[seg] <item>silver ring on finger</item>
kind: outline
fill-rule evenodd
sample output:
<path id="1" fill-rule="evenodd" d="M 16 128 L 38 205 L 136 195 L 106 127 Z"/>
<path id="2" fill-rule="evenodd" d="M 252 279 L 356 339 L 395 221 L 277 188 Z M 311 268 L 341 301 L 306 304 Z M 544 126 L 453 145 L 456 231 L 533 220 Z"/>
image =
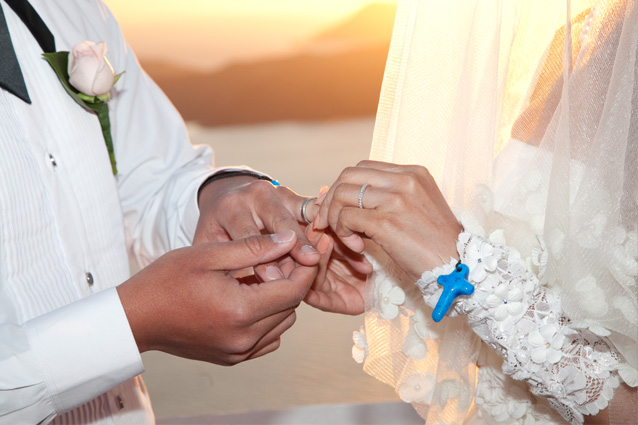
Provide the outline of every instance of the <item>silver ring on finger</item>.
<path id="1" fill-rule="evenodd" d="M 363 203 L 363 199 L 366 188 L 370 185 L 366 183 L 361 186 L 358 197 L 358 205 L 360 209 L 364 209 Z"/>
<path id="2" fill-rule="evenodd" d="M 311 222 L 308 217 L 307 214 L 307 206 L 311 200 L 313 201 L 317 199 L 316 197 L 309 197 L 305 198 L 301 205 L 300 210 L 300 215 L 302 219 L 306 224 L 310 224 Z"/>

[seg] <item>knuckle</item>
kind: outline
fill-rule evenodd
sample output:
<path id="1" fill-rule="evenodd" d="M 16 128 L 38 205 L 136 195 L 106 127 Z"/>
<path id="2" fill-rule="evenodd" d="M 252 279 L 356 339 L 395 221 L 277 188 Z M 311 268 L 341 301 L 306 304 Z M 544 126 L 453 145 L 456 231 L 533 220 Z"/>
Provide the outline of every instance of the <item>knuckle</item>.
<path id="1" fill-rule="evenodd" d="M 281 340 L 279 338 L 272 343 L 272 351 L 275 351 L 280 348 L 281 344 Z"/>
<path id="2" fill-rule="evenodd" d="M 420 165 L 412 164 L 405 166 L 405 170 L 409 173 L 416 175 L 420 175 L 422 174 L 422 170 L 426 170 L 424 169 L 426 168 Z"/>
<path id="3" fill-rule="evenodd" d="M 427 168 L 422 166 L 419 166 L 419 175 L 423 177 L 428 179 L 433 180 L 433 178 L 431 174 Z"/>
<path id="4" fill-rule="evenodd" d="M 236 239 L 243 238 L 248 239 L 255 236 L 258 236 L 258 230 L 256 230 L 256 225 L 252 226 L 250 225 L 254 223 L 239 223 L 235 228 L 238 235 L 241 235 L 238 237 L 236 237 Z M 252 242 L 247 242 L 250 243 L 254 243 Z"/>
<path id="5" fill-rule="evenodd" d="M 235 303 L 235 305 L 227 311 L 228 317 L 232 317 L 233 321 L 233 327 L 239 331 L 237 332 L 242 332 L 247 329 L 253 324 L 254 320 L 254 307 L 247 302 L 242 300 L 242 302 Z"/>
<path id="6" fill-rule="evenodd" d="M 265 248 L 264 243 L 264 238 L 257 236 L 252 236 L 241 240 L 244 244 L 247 251 L 253 256 L 257 257 L 261 255 Z"/>
<path id="7" fill-rule="evenodd" d="M 285 210 L 280 210 L 273 213 L 271 220 L 272 224 L 275 229 L 283 227 L 290 228 L 296 228 L 291 226 L 293 223 L 296 224 L 296 220 L 293 217 L 290 212 L 284 209 Z"/>
<path id="8" fill-rule="evenodd" d="M 340 175 L 339 180 L 348 180 L 357 172 L 357 168 L 355 167 L 345 167 L 347 168 L 343 169 Z"/>
<path id="9" fill-rule="evenodd" d="M 222 366 L 234 366 L 246 360 L 246 356 L 245 356 L 241 354 L 231 354 L 225 359 L 225 363 L 222 364 Z"/>
<path id="10" fill-rule="evenodd" d="M 411 172 L 406 172 L 401 175 L 401 187 L 406 191 L 410 192 L 410 193 L 414 191 L 417 185 L 417 175 Z"/>
<path id="11" fill-rule="evenodd" d="M 406 200 L 406 198 L 402 196 L 397 196 L 395 200 L 394 199 L 395 205 L 395 211 L 393 212 L 399 211 L 403 211 L 407 208 L 409 207 L 410 202 Z M 396 216 L 396 213 L 391 215 Z"/>
<path id="12" fill-rule="evenodd" d="M 329 212 L 328 217 L 328 223 L 330 227 L 331 228 L 335 230 L 339 223 L 339 211 L 337 211 L 333 209 L 332 208 Z"/>
<path id="13" fill-rule="evenodd" d="M 243 355 L 251 350 L 256 343 L 255 338 L 248 334 L 244 334 L 236 337 L 234 344 L 234 350 L 235 354 Z"/>
<path id="14" fill-rule="evenodd" d="M 424 184 L 428 184 L 434 180 L 427 168 L 419 165 L 413 165 L 408 167 L 407 172 L 411 177 L 415 185 L 419 184 L 423 185 Z"/>
<path id="15" fill-rule="evenodd" d="M 341 211 L 340 209 L 337 219 L 337 224 L 339 228 L 341 228 L 345 229 L 350 221 L 351 215 L 351 210 L 349 209 L 342 209 Z"/>
<path id="16" fill-rule="evenodd" d="M 270 182 L 264 180 L 260 180 L 256 179 L 256 180 L 250 183 L 248 187 L 250 191 L 259 195 L 267 195 L 272 193 L 275 188 Z"/>
<path id="17" fill-rule="evenodd" d="M 293 310 L 291 314 L 287 317 L 288 325 L 291 326 L 295 324 L 297 319 L 296 312 Z M 301 304 L 303 297 L 302 295 L 298 300 L 297 307 Z"/>
<path id="18" fill-rule="evenodd" d="M 243 303 L 237 306 L 236 306 L 232 313 L 233 320 L 236 327 L 241 328 L 245 326 L 249 319 L 248 314 L 248 310 Z"/>
<path id="19" fill-rule="evenodd" d="M 333 200 L 335 199 L 340 200 L 345 199 L 347 196 L 348 191 L 346 186 L 340 184 L 335 188 L 334 193 Z"/>

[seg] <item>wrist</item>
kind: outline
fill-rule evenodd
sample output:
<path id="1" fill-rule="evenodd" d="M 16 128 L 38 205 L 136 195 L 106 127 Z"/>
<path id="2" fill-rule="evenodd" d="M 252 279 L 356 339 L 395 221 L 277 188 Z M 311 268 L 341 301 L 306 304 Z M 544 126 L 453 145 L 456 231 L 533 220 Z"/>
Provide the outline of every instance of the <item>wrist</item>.
<path id="1" fill-rule="evenodd" d="M 148 309 L 141 300 L 145 298 L 140 294 L 140 285 L 130 280 L 123 283 L 116 288 L 119 297 L 139 352 L 142 353 L 151 349 L 151 345 L 149 341 L 149 326 L 145 317 L 148 317 Z"/>
<path id="2" fill-rule="evenodd" d="M 240 179 L 248 181 L 257 179 L 258 180 L 263 180 L 268 181 L 275 185 L 279 185 L 279 183 L 267 176 L 248 170 L 237 170 L 233 171 L 225 171 L 214 174 L 208 177 L 200 186 L 197 193 L 197 200 L 199 205 L 203 192 L 215 182 L 231 179 L 233 180 L 233 184 L 237 184 L 237 179 Z"/>

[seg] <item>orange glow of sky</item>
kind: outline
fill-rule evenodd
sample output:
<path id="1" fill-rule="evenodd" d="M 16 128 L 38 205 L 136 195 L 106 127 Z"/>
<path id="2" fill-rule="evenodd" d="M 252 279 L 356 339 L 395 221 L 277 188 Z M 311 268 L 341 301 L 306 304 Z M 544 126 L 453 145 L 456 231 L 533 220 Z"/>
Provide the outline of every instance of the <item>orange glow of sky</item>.
<path id="1" fill-rule="evenodd" d="M 104 0 L 120 23 L 126 38 L 140 59 L 162 60 L 203 69 L 212 69 L 234 61 L 243 61 L 289 53 L 309 38 L 371 3 L 395 3 L 397 0 L 182 0 L 178 1 L 158 0 Z"/>

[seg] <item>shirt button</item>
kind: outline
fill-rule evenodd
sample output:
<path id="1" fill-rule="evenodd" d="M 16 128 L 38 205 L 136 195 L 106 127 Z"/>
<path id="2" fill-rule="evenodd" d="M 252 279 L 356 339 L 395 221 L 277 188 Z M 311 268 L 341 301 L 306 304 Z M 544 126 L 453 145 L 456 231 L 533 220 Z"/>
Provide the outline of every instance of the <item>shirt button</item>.
<path id="1" fill-rule="evenodd" d="M 94 279 L 92 273 L 88 272 L 87 271 L 86 276 L 85 274 L 86 280 L 89 286 L 92 287 L 94 283 Z"/>
<path id="2" fill-rule="evenodd" d="M 51 164 L 54 168 L 57 167 L 57 162 L 53 155 L 49 153 L 48 156 L 48 158 Z"/>

